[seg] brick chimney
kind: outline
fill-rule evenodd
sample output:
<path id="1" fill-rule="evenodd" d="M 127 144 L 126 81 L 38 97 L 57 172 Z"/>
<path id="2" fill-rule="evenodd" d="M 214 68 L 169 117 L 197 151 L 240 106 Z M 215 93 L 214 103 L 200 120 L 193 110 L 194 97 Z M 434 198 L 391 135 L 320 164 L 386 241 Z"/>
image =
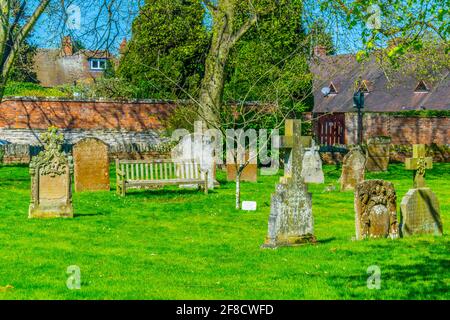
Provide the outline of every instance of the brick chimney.
<path id="1" fill-rule="evenodd" d="M 63 38 L 62 45 L 62 49 L 64 56 L 71 56 L 74 54 L 73 45 L 72 41 L 71 36 L 66 36 Z"/>
<path id="2" fill-rule="evenodd" d="M 314 53 L 313 51 L 314 57 L 323 57 L 327 56 L 327 48 L 324 46 L 319 45 L 314 47 Z"/>
<path id="3" fill-rule="evenodd" d="M 127 39 L 125 38 L 124 37 L 121 43 L 119 48 L 119 52 L 120 54 L 124 54 L 126 50 L 127 44 Z"/>

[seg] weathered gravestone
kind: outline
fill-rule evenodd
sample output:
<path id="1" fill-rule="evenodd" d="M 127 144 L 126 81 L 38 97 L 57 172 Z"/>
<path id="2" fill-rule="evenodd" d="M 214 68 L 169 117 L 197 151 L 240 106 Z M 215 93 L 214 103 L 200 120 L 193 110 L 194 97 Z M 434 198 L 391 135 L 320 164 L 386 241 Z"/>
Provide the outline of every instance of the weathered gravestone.
<path id="1" fill-rule="evenodd" d="M 345 156 L 343 160 L 342 172 L 340 180 L 341 186 L 341 191 L 354 190 L 357 184 L 364 181 L 365 176 L 366 158 L 359 146 L 355 146 Z"/>
<path id="2" fill-rule="evenodd" d="M 416 234 L 427 234 L 442 235 L 443 231 L 442 222 L 440 216 L 440 209 L 438 200 L 435 194 L 425 184 L 425 175 L 426 169 L 432 169 L 432 157 L 426 157 L 426 149 L 425 145 L 413 145 L 413 158 L 407 158 L 405 164 L 407 170 L 414 170 L 414 188 L 409 190 L 407 194 L 403 197 L 401 204 L 401 218 L 400 229 L 402 236 L 410 236 Z"/>
<path id="3" fill-rule="evenodd" d="M 374 137 L 369 139 L 368 144 L 367 155 L 368 153 L 366 168 L 370 172 L 384 172 L 388 170 L 390 154 L 391 138 L 389 137 Z"/>
<path id="4" fill-rule="evenodd" d="M 245 156 L 245 161 L 249 161 L 249 162 L 245 167 L 240 176 L 240 181 L 251 182 L 257 182 L 257 176 L 258 168 L 257 166 L 256 159 L 250 159 L 250 162 L 249 160 L 250 154 L 248 151 Z M 227 181 L 235 181 L 236 177 L 236 165 L 233 161 L 233 163 L 228 163 L 228 161 L 226 165 L 227 173 Z"/>
<path id="5" fill-rule="evenodd" d="M 396 193 L 392 183 L 382 180 L 368 180 L 358 184 L 356 187 L 354 200 L 355 214 L 356 240 L 368 238 L 384 238 L 389 237 L 394 238 L 398 237 L 398 231 L 396 205 Z"/>
<path id="6" fill-rule="evenodd" d="M 31 201 L 29 209 L 29 218 L 56 218 L 60 217 L 69 218 L 73 217 L 71 175 L 73 172 L 72 158 L 64 154 L 61 147 L 64 140 L 63 135 L 58 133 L 56 128 L 50 128 L 47 133 L 42 134 L 41 139 L 44 145 L 44 150 L 30 161 L 31 189 Z"/>
<path id="7" fill-rule="evenodd" d="M 292 246 L 315 241 L 312 210 L 312 198 L 301 175 L 304 151 L 304 147 L 309 145 L 311 141 L 311 137 L 301 137 L 301 120 L 286 120 L 285 131 L 285 136 L 281 138 L 281 148 L 286 149 L 285 158 L 285 172 L 271 198 L 271 207 L 268 226 L 268 234 L 262 248 L 275 248 L 279 246 Z"/>
<path id="8" fill-rule="evenodd" d="M 311 147 L 306 149 L 303 160 L 302 166 L 302 170 L 301 174 L 304 179 L 305 183 L 317 183 L 319 184 L 324 183 L 324 174 L 322 168 L 322 161 L 320 157 L 319 150 L 320 148 L 317 146 L 315 146 L 314 139 Z"/>
<path id="9" fill-rule="evenodd" d="M 215 186 L 220 184 L 216 181 L 216 168 L 215 155 L 217 144 L 214 136 L 203 133 L 203 126 L 201 122 L 196 122 L 196 126 L 195 133 L 182 136 L 178 144 L 171 152 L 172 161 L 181 162 L 186 161 L 191 162 L 193 159 L 196 163 L 200 163 L 201 171 L 201 177 L 205 178 L 206 171 L 208 175 L 208 189 L 214 189 Z M 189 188 L 198 187 L 197 185 L 183 185 L 179 187 L 185 187 Z M 190 164 L 186 164 L 188 167 Z"/>
<path id="10" fill-rule="evenodd" d="M 110 191 L 109 161 L 108 154 L 108 145 L 98 139 L 92 138 L 86 138 L 76 143 L 73 148 L 74 170 L 75 190 L 76 192 L 89 191 Z"/>

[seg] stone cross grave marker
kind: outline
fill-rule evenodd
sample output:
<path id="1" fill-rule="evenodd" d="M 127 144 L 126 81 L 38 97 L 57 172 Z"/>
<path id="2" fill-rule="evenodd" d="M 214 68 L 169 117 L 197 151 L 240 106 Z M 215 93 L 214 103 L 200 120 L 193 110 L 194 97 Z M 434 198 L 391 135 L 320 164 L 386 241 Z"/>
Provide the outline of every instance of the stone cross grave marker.
<path id="1" fill-rule="evenodd" d="M 402 236 L 410 236 L 416 234 L 427 234 L 442 235 L 443 231 L 443 227 L 440 215 L 440 208 L 438 200 L 436 196 L 431 189 L 426 187 L 425 182 L 425 176 L 426 170 L 432 168 L 432 157 L 426 157 L 426 149 L 425 145 L 413 145 L 413 157 L 405 159 L 405 166 L 407 170 L 414 170 L 414 179 L 413 188 L 409 190 L 402 200 L 401 205 L 401 225 L 400 230 Z"/>
<path id="2" fill-rule="evenodd" d="M 108 154 L 108 145 L 102 141 L 94 138 L 87 138 L 81 140 L 75 144 L 73 148 L 74 168 L 75 192 L 89 191 L 110 191 L 109 161 Z"/>
<path id="3" fill-rule="evenodd" d="M 407 170 L 414 170 L 414 188 L 421 188 L 425 187 L 425 175 L 426 169 L 432 169 L 432 157 L 426 157 L 426 146 L 422 144 L 421 145 L 417 144 L 418 145 L 413 145 L 413 157 L 405 159 L 405 165 Z"/>
<path id="4" fill-rule="evenodd" d="M 315 183 L 319 184 L 324 183 L 324 174 L 322 168 L 322 161 L 319 153 L 320 147 L 315 145 L 314 140 L 312 140 L 312 144 L 310 148 L 306 148 L 306 151 L 304 155 L 302 166 L 302 176 L 304 179 L 305 183 Z"/>
<path id="5" fill-rule="evenodd" d="M 31 201 L 29 209 L 29 218 L 58 218 L 60 217 L 69 218 L 73 217 L 71 176 L 73 172 L 72 158 L 68 156 L 62 151 L 63 135 L 58 133 L 57 129 L 52 127 L 45 133 L 41 135 L 41 139 L 44 144 L 44 150 L 30 161 L 31 189 Z"/>
<path id="6" fill-rule="evenodd" d="M 285 136 L 280 137 L 280 148 L 285 149 L 285 169 L 284 174 L 271 197 L 271 207 L 268 225 L 268 234 L 262 248 L 275 248 L 281 246 L 291 246 L 315 241 L 313 225 L 312 204 L 311 194 L 308 192 L 307 187 L 301 174 L 304 151 L 304 147 L 309 146 L 311 142 L 311 137 L 301 137 L 301 120 L 291 120 L 286 120 L 285 127 Z"/>

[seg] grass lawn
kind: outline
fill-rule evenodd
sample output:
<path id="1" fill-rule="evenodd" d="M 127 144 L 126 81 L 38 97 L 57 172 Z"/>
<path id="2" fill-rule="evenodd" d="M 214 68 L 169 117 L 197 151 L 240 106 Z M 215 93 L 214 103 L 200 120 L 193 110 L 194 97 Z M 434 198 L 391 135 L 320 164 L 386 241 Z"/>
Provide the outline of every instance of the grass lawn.
<path id="1" fill-rule="evenodd" d="M 435 164 L 435 168 L 427 173 L 427 182 L 440 200 L 445 235 L 441 237 L 425 236 L 393 240 L 352 241 L 354 230 L 353 192 L 323 192 L 325 185 L 311 185 L 317 244 L 273 250 L 259 248 L 266 236 L 271 194 L 279 177 L 260 177 L 258 184 L 243 183 L 242 200 L 255 200 L 259 203 L 257 212 L 239 212 L 234 209 L 234 184 L 223 182 L 224 174 L 220 172 L 221 187 L 205 197 L 202 192 L 172 189 L 130 192 L 125 198 L 118 198 L 114 192 L 78 193 L 74 195 L 75 218 L 68 220 L 31 220 L 27 218 L 30 188 L 28 168 L 24 166 L 0 166 L 0 299 L 450 299 L 450 240 L 448 233 L 450 226 L 450 164 Z M 399 206 L 402 197 L 412 185 L 412 172 L 403 170 L 403 165 L 391 165 L 388 173 L 368 174 L 368 179 L 379 178 L 392 181 L 396 188 Z M 81 290 L 70 290 L 66 288 L 67 266 L 76 265 L 81 269 Z M 377 265 L 381 270 L 381 290 L 367 289 L 367 267 Z M 326 184 L 336 184 L 341 172 L 333 166 L 325 166 Z"/>

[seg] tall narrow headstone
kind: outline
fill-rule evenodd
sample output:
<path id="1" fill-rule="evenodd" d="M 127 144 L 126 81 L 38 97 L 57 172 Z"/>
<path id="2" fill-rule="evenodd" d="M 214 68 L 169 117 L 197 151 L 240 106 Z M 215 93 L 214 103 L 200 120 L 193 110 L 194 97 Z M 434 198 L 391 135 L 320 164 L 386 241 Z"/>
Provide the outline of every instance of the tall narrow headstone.
<path id="1" fill-rule="evenodd" d="M 302 176 L 301 176 L 304 147 L 309 146 L 311 141 L 311 137 L 301 137 L 301 120 L 286 120 L 285 131 L 285 136 L 281 137 L 281 148 L 285 148 L 285 172 L 284 176 L 280 178 L 280 183 L 276 185 L 276 189 L 271 198 L 271 207 L 268 226 L 268 233 L 263 248 L 275 248 L 281 246 L 292 246 L 315 241 L 313 222 L 312 205 L 312 199 Z"/>
<path id="2" fill-rule="evenodd" d="M 385 237 L 397 238 L 398 234 L 396 200 L 396 193 L 392 183 L 382 180 L 369 180 L 359 183 L 356 187 L 354 196 L 355 216 L 356 240 L 368 238 L 387 238 Z"/>
<path id="3" fill-rule="evenodd" d="M 63 153 L 62 149 L 62 145 L 64 138 L 62 134 L 58 134 L 57 129 L 52 127 L 46 133 L 42 134 L 41 139 L 44 145 L 44 150 L 30 161 L 31 189 L 31 201 L 29 209 L 29 218 L 58 218 L 60 217 L 69 218 L 73 217 L 71 176 L 73 172 L 72 158 Z"/>
<path id="4" fill-rule="evenodd" d="M 432 169 L 432 157 L 426 157 L 426 149 L 425 145 L 413 145 L 413 157 L 405 159 L 406 170 L 414 170 L 414 179 L 413 188 L 409 190 L 402 200 L 401 205 L 401 232 L 402 236 L 409 236 L 417 234 L 425 234 L 442 235 L 443 231 L 443 227 L 440 215 L 440 208 L 438 200 L 435 194 L 425 184 L 425 175 L 426 169 Z"/>
<path id="5" fill-rule="evenodd" d="M 108 145 L 102 141 L 94 138 L 86 138 L 76 143 L 73 148 L 74 170 L 75 190 L 76 192 L 89 191 L 110 191 L 109 161 L 108 154 Z"/>
<path id="6" fill-rule="evenodd" d="M 373 137 L 368 140 L 367 155 L 368 155 L 367 160 L 366 169 L 370 172 L 384 172 L 388 170 L 390 155 L 391 138 L 387 137 Z"/>
<path id="7" fill-rule="evenodd" d="M 305 183 L 315 183 L 319 184 L 324 183 L 324 174 L 322 168 L 322 161 L 319 152 L 320 148 L 317 146 L 315 146 L 314 139 L 311 147 L 306 149 L 303 160 L 302 166 L 302 170 L 301 174 L 304 179 Z"/>
<path id="8" fill-rule="evenodd" d="M 340 180 L 341 186 L 341 191 L 354 190 L 357 184 L 365 180 L 365 176 L 366 158 L 359 146 L 355 146 L 346 155 L 343 160 L 342 172 Z"/>

